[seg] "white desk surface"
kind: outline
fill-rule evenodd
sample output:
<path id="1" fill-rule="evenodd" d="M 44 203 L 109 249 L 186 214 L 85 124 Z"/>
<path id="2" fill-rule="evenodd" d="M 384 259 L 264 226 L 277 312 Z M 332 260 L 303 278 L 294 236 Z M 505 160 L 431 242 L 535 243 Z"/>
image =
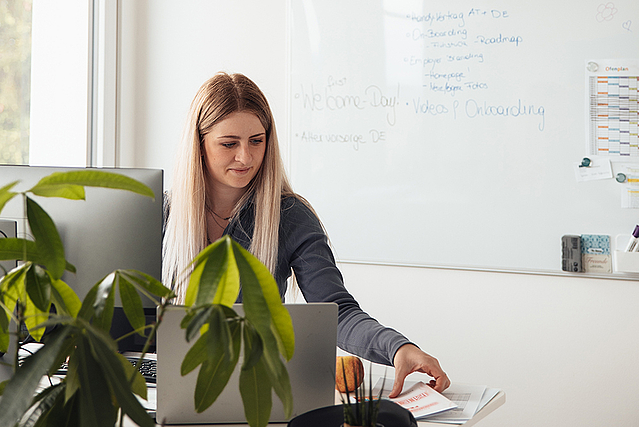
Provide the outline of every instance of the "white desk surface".
<path id="1" fill-rule="evenodd" d="M 464 427 L 471 427 L 473 426 L 505 403 L 506 397 L 504 392 L 501 391 L 470 420 L 463 424 Z M 457 424 L 438 423 L 423 421 L 418 421 L 418 426 L 423 427 L 453 427 Z M 215 424 L 214 427 L 240 427 L 245 426 L 248 424 Z M 135 427 L 134 423 L 127 418 L 124 423 L 124 427 Z M 288 423 L 270 423 L 269 426 L 278 427 L 286 427 Z M 197 424 L 183 425 L 186 427 L 211 426 L 210 424 L 203 425 Z M 174 425 L 174 427 L 182 427 L 179 425 Z"/>

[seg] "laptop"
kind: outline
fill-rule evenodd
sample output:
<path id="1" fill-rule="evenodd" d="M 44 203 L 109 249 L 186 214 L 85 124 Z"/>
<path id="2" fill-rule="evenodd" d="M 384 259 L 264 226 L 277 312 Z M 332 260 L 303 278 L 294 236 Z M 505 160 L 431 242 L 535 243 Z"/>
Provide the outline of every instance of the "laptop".
<path id="1" fill-rule="evenodd" d="M 182 377 L 180 373 L 180 367 L 186 353 L 196 340 L 186 343 L 185 331 L 179 327 L 186 312 L 183 306 L 171 306 L 165 312 L 162 323 L 157 332 L 157 399 L 156 422 L 168 424 L 214 424 L 245 423 L 244 408 L 239 389 L 239 373 L 242 362 L 242 355 L 226 387 L 212 406 L 202 413 L 197 413 L 194 408 L 194 393 L 199 368 Z M 292 387 L 293 403 L 293 417 L 311 410 L 334 404 L 335 394 L 335 371 L 338 307 L 333 303 L 310 303 L 306 304 L 284 304 L 291 316 L 295 333 L 295 349 L 294 356 L 286 365 Z M 270 422 L 285 422 L 289 420 L 284 414 L 284 409 L 277 395 L 273 392 Z M 234 309 L 241 314 L 243 306 L 235 304 Z"/>

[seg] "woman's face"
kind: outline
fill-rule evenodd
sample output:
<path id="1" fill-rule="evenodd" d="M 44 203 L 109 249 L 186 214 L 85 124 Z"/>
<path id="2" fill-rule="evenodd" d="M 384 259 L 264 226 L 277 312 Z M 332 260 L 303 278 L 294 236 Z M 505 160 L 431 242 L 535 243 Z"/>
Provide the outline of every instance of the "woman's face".
<path id="1" fill-rule="evenodd" d="M 225 191 L 243 190 L 257 174 L 263 161 L 266 147 L 266 132 L 261 122 L 255 114 L 248 112 L 235 112 L 213 126 L 212 130 L 204 136 L 203 151 L 206 167 L 212 181 L 211 184 L 216 192 Z"/>

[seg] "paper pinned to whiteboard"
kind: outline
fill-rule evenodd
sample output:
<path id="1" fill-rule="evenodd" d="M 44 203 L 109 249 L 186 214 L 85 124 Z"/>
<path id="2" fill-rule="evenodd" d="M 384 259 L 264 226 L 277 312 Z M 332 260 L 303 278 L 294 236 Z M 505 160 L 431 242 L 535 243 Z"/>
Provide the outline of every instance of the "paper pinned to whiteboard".
<path id="1" fill-rule="evenodd" d="M 618 59 L 609 59 L 590 60 L 586 62 L 586 85 L 587 99 L 586 104 L 588 135 L 587 147 L 589 155 L 601 155 L 616 159 L 639 158 L 639 138 L 637 130 L 639 115 L 637 108 L 637 99 L 639 95 L 639 58 Z"/>
<path id="2" fill-rule="evenodd" d="M 625 209 L 639 209 L 639 165 L 635 164 L 624 164 L 620 166 L 620 172 L 624 174 L 626 179 L 622 184 L 621 195 L 621 207 Z"/>
<path id="3" fill-rule="evenodd" d="M 592 158 L 588 167 L 582 167 L 580 163 L 575 163 L 574 168 L 576 179 L 579 182 L 612 178 L 612 169 L 610 160 L 607 158 Z"/>

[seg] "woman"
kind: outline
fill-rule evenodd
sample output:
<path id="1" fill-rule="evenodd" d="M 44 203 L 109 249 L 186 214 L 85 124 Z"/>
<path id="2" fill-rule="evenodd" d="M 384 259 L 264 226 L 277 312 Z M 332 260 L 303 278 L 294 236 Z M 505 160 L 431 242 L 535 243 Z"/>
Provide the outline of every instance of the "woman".
<path id="1" fill-rule="evenodd" d="M 335 302 L 339 305 L 338 328 L 338 345 L 345 350 L 375 362 L 395 366 L 396 372 L 391 397 L 400 393 L 406 376 L 412 372 L 423 372 L 433 377 L 430 385 L 441 392 L 451 383 L 436 359 L 423 352 L 397 331 L 384 327 L 361 310 L 354 298 L 346 291 L 341 274 L 337 268 L 322 225 L 308 202 L 293 192 L 284 172 L 273 117 L 265 96 L 253 82 L 243 75 L 218 73 L 201 87 L 192 103 L 178 156 L 171 192 L 164 240 L 163 277 L 165 284 L 176 278 L 175 289 L 179 302 L 183 302 L 187 284 L 181 273 L 195 256 L 210 243 L 227 234 L 251 252 L 267 266 L 275 278 L 283 299 L 292 272 L 305 299 L 309 302 Z"/>

